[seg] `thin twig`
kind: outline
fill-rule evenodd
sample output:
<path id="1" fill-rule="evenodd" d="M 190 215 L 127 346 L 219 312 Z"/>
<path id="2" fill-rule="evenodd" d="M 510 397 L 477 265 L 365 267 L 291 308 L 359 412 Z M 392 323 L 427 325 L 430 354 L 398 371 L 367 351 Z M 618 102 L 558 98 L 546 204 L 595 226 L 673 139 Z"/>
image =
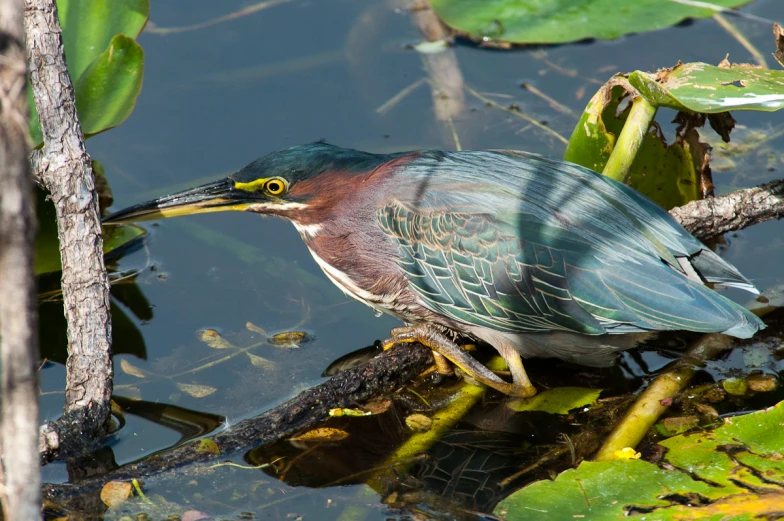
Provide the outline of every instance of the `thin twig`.
<path id="1" fill-rule="evenodd" d="M 519 118 L 524 120 L 556 138 L 565 144 L 568 144 L 568 140 L 554 130 L 538 121 L 530 116 L 518 110 L 514 110 L 500 104 L 482 95 L 470 87 L 466 86 L 466 90 L 472 95 L 481 101 L 488 105 L 502 110 Z"/>
<path id="2" fill-rule="evenodd" d="M 719 13 L 716 13 L 712 18 L 752 55 L 757 64 L 767 69 L 768 65 L 763 55 L 742 33 L 742 32 L 723 16 Z"/>
<path id="3" fill-rule="evenodd" d="M 523 82 L 521 86 L 524 89 L 542 99 L 554 110 L 572 116 L 577 116 L 569 107 L 560 103 L 531 84 L 527 82 Z"/>
<path id="4" fill-rule="evenodd" d="M 153 34 L 166 35 L 186 32 L 203 29 L 240 18 L 260 11 L 276 5 L 288 2 L 292 0 L 266 0 L 256 4 L 222 16 L 203 22 L 186 26 L 172 27 L 165 28 L 163 27 L 152 27 L 148 26 L 144 31 Z"/>

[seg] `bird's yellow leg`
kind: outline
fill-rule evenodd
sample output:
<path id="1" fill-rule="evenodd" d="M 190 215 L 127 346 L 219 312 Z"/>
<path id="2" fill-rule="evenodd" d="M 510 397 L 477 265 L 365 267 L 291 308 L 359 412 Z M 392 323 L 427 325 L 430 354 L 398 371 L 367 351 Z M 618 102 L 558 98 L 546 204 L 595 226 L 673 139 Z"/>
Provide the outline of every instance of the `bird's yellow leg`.
<path id="1" fill-rule="evenodd" d="M 454 374 L 454 370 L 449 360 L 438 352 L 433 350 L 433 355 L 437 371 L 441 374 L 446 376 Z"/>
<path id="2" fill-rule="evenodd" d="M 517 381 L 520 375 L 519 370 L 526 375 L 519 357 L 515 366 L 509 365 L 513 375 L 517 375 L 514 383 L 509 383 L 502 380 L 488 369 L 462 350 L 453 342 L 432 326 L 426 325 L 417 325 L 408 327 L 395 328 L 391 332 L 392 337 L 383 342 L 384 349 L 388 349 L 397 343 L 405 343 L 418 342 L 433 350 L 437 354 L 441 355 L 457 366 L 470 377 L 481 383 L 510 396 L 529 397 L 537 392 L 526 376 L 521 382 Z"/>

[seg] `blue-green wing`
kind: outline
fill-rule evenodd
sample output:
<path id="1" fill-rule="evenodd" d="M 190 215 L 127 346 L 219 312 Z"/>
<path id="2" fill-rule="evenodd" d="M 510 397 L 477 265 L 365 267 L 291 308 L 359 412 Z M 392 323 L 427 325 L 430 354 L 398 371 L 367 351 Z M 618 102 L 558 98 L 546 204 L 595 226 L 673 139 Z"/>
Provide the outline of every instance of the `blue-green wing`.
<path id="1" fill-rule="evenodd" d="M 408 174 L 423 181 L 418 197 L 392 201 L 377 213 L 382 228 L 398 245 L 400 266 L 410 280 L 410 286 L 429 307 L 457 321 L 507 332 L 539 332 L 559 330 L 595 335 L 600 334 L 675 329 L 749 336 L 762 326 L 758 319 L 743 308 L 685 275 L 678 258 L 700 257 L 705 248 L 652 203 L 624 186 L 589 177 L 562 176 L 565 163 L 549 162 L 535 156 L 524 163 L 530 168 L 533 159 L 558 172 L 549 172 L 536 162 L 538 177 L 520 179 L 520 172 L 508 168 L 501 176 L 485 167 L 479 176 L 472 173 L 477 167 L 500 162 L 473 162 L 483 159 L 464 154 L 446 157 L 453 174 L 441 184 L 439 177 L 427 175 L 434 163 L 444 168 L 444 156 L 410 166 Z M 703 257 L 735 270 L 709 252 Z"/>

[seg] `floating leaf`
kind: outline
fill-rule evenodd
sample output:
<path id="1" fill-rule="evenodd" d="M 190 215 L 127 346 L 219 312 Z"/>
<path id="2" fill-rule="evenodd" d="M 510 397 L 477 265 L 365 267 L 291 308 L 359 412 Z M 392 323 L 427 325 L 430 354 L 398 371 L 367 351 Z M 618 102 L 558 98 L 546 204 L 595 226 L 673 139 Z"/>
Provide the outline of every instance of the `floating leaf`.
<path id="1" fill-rule="evenodd" d="M 699 137 L 695 129 L 688 130 L 671 145 L 667 145 L 657 126 L 653 126 L 645 136 L 642 145 L 632 164 L 628 184 L 647 196 L 666 209 L 685 204 L 700 197 L 699 182 L 703 164 L 707 156 L 707 148 L 699 142 Z M 602 172 L 628 116 L 629 109 L 620 110 L 621 103 L 627 97 L 626 90 L 619 84 L 621 80 L 616 77 L 601 88 L 588 103 L 568 143 L 563 159 Z"/>
<path id="2" fill-rule="evenodd" d="M 212 329 L 205 329 L 200 332 L 199 337 L 201 341 L 205 343 L 210 347 L 216 349 L 220 349 L 235 348 L 235 346 L 230 343 L 223 338 L 216 330 Z"/>
<path id="3" fill-rule="evenodd" d="M 120 359 L 120 366 L 123 372 L 129 375 L 134 376 L 140 378 L 145 378 L 149 375 L 146 372 L 130 363 L 125 359 Z"/>
<path id="4" fill-rule="evenodd" d="M 261 368 L 265 370 L 273 370 L 277 368 L 277 364 L 274 362 L 260 356 L 249 353 L 246 353 L 251 362 L 253 366 Z"/>
<path id="5" fill-rule="evenodd" d="M 756 392 L 770 392 L 775 390 L 778 386 L 778 380 L 774 375 L 766 374 L 753 374 L 746 378 L 749 390 Z"/>
<path id="6" fill-rule="evenodd" d="M 100 497 L 103 503 L 110 508 L 123 504 L 127 499 L 131 497 L 133 489 L 132 484 L 128 482 L 116 481 L 110 481 L 103 487 L 100 493 Z"/>
<path id="7" fill-rule="evenodd" d="M 176 385 L 179 389 L 192 397 L 197 398 L 202 398 L 210 395 L 217 391 L 217 389 L 213 387 L 204 385 L 193 384 L 189 384 L 177 383 Z"/>
<path id="8" fill-rule="evenodd" d="M 561 0 L 430 0 L 434 11 L 445 23 L 475 40 L 518 43 L 561 43 L 591 38 L 614 39 L 626 34 L 643 32 L 672 26 L 688 18 L 704 18 L 713 16 L 717 10 L 702 2 L 685 2 L 654 0 L 637 0 L 620 4 L 615 0 L 582 0 L 578 2 L 565 2 Z M 752 0 L 713 0 L 709 2 L 720 8 L 738 7 Z"/>
<path id="9" fill-rule="evenodd" d="M 249 321 L 247 322 L 246 323 L 246 329 L 247 329 L 252 332 L 257 333 L 265 337 L 267 336 L 267 332 L 262 328 L 261 327 L 256 325 Z"/>
<path id="10" fill-rule="evenodd" d="M 296 331 L 292 332 L 284 332 L 273 335 L 269 340 L 270 343 L 278 347 L 287 348 L 299 348 L 301 343 L 302 343 L 311 339 L 307 332 Z"/>
<path id="11" fill-rule="evenodd" d="M 559 387 L 541 392 L 529 398 L 517 399 L 509 401 L 506 405 L 511 409 L 519 412 L 526 411 L 540 411 L 555 414 L 567 414 L 572 409 L 594 403 L 602 391 L 601 389 L 594 389 L 578 387 Z"/>
<path id="12" fill-rule="evenodd" d="M 616 520 L 621 518 L 647 520 L 724 519 L 742 520 L 766 519 L 780 511 L 784 502 L 784 465 L 781 454 L 784 443 L 784 401 L 775 407 L 743 416 L 726 419 L 724 425 L 712 432 L 688 434 L 672 437 L 660 443 L 667 451 L 664 458 L 670 471 L 641 460 L 598 462 L 583 462 L 578 468 L 565 471 L 555 479 L 536 482 L 510 495 L 497 506 L 495 513 L 508 521 L 534 520 L 543 521 L 564 519 L 564 512 L 568 512 L 570 518 L 583 518 L 595 521 Z M 688 505 L 678 499 L 687 498 Z"/>
<path id="13" fill-rule="evenodd" d="M 732 395 L 739 396 L 743 396 L 747 393 L 748 389 L 748 383 L 742 378 L 732 377 L 722 381 L 722 386 L 726 392 Z"/>
<path id="14" fill-rule="evenodd" d="M 317 428 L 295 437 L 289 438 L 290 441 L 309 442 L 334 442 L 342 440 L 348 437 L 350 435 L 345 431 L 334 428 L 322 427 L 324 428 Z"/>
<path id="15" fill-rule="evenodd" d="M 703 113 L 715 113 L 737 110 L 775 111 L 784 108 L 784 71 L 763 69 L 748 65 L 734 65 L 726 67 L 720 67 L 698 62 L 677 65 L 671 69 L 664 69 L 655 74 L 638 71 L 631 73 L 628 79 L 630 84 L 646 99 L 657 106 L 672 108 L 676 110 Z"/>
<path id="16" fill-rule="evenodd" d="M 411 429 L 417 432 L 424 432 L 429 431 L 431 427 L 433 422 L 431 418 L 419 413 L 415 413 L 417 414 L 412 414 L 406 417 L 405 420 L 406 425 Z"/>
<path id="17" fill-rule="evenodd" d="M 204 438 L 204 439 L 199 440 L 199 447 L 195 450 L 198 452 L 210 453 L 211 454 L 220 455 L 221 451 L 217 444 L 211 439 Z"/>
<path id="18" fill-rule="evenodd" d="M 359 409 L 341 408 L 334 408 L 329 410 L 329 416 L 334 417 L 341 417 L 345 416 L 350 417 L 360 417 L 369 416 L 373 414 L 372 412 L 368 411 L 364 411 Z"/>

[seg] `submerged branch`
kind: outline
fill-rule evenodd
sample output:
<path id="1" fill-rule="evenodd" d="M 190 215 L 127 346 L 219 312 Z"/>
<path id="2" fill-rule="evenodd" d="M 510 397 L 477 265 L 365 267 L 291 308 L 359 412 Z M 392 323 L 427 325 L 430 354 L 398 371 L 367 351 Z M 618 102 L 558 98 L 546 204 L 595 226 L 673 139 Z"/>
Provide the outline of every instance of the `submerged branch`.
<path id="1" fill-rule="evenodd" d="M 431 350 L 418 344 L 398 345 L 360 366 L 345 370 L 321 384 L 302 392 L 291 400 L 256 417 L 245 420 L 211 437 L 220 449 L 220 454 L 200 450 L 200 445 L 198 441 L 163 451 L 138 462 L 125 466 L 114 473 L 95 477 L 73 485 L 47 485 L 44 492 L 48 497 L 62 499 L 63 495 L 71 496 L 84 494 L 100 489 L 106 481 L 137 478 L 179 469 L 184 465 L 218 459 L 224 459 L 230 454 L 240 450 L 245 450 L 287 437 L 298 431 L 312 426 L 328 418 L 330 409 L 352 407 L 374 396 L 393 391 L 415 377 L 432 363 Z"/>

